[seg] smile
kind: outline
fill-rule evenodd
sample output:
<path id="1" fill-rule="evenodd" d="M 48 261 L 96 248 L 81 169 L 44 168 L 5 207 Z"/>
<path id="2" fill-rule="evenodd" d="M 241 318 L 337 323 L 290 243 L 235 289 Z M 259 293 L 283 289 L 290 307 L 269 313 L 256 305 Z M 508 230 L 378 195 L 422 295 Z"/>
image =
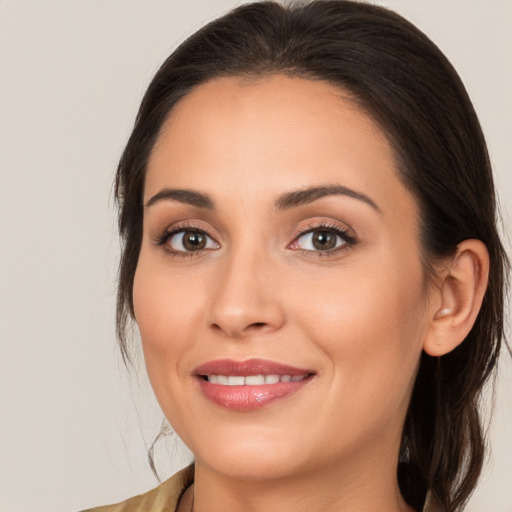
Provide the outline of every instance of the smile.
<path id="1" fill-rule="evenodd" d="M 247 386 L 245 385 L 259 386 L 267 384 L 276 384 L 280 382 L 298 382 L 307 378 L 309 374 L 297 375 L 292 376 L 290 375 L 279 375 L 275 374 L 273 375 L 258 375 L 244 376 L 232 375 L 228 376 L 222 375 L 208 375 L 204 377 L 209 383 L 230 386 Z"/>
<path id="2" fill-rule="evenodd" d="M 202 394 L 206 399 L 219 407 L 233 411 L 246 411 L 257 410 L 274 401 L 288 397 L 297 393 L 316 377 L 316 373 L 310 370 L 295 367 L 271 361 L 256 359 L 250 359 L 245 361 L 223 360 L 212 361 L 201 365 L 195 369 L 194 374 Z"/>

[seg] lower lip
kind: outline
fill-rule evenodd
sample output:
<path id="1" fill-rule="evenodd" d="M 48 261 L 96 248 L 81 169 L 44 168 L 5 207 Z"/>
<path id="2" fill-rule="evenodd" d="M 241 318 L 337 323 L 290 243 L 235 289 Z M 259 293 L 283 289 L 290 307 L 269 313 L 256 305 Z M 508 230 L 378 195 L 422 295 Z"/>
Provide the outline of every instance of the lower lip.
<path id="1" fill-rule="evenodd" d="M 269 403 L 279 399 L 287 397 L 296 393 L 312 380 L 313 376 L 311 375 L 300 381 L 294 382 L 281 382 L 273 384 L 255 385 L 231 386 L 211 383 L 198 376 L 199 385 L 204 396 L 213 403 L 224 408 L 235 411 L 248 411 L 260 409 Z"/>

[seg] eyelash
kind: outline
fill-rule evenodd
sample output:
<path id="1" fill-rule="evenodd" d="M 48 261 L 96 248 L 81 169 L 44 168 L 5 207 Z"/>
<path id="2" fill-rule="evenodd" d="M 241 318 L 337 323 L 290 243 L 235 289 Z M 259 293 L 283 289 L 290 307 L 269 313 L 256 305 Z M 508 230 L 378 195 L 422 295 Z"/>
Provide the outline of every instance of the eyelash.
<path id="1" fill-rule="evenodd" d="M 347 231 L 336 225 L 324 222 L 308 226 L 307 228 L 300 231 L 294 238 L 290 245 L 296 244 L 298 240 L 307 235 L 319 231 L 323 231 L 334 234 L 338 237 L 342 239 L 343 243 L 341 246 L 325 250 L 312 250 L 297 248 L 292 250 L 302 251 L 319 257 L 331 255 L 340 251 L 346 250 L 354 246 L 358 242 L 353 236 L 349 235 Z M 162 234 L 157 236 L 155 242 L 157 246 L 161 246 L 169 255 L 177 257 L 197 257 L 207 251 L 214 250 L 210 248 L 194 251 L 184 251 L 172 249 L 166 245 L 176 234 L 187 232 L 192 232 L 205 235 L 212 240 L 218 245 L 214 238 L 203 228 L 190 224 L 176 226 L 174 229 L 164 231 Z"/>
<path id="2" fill-rule="evenodd" d="M 174 236 L 180 233 L 191 232 L 206 235 L 209 239 L 214 240 L 214 238 L 203 228 L 188 223 L 186 224 L 182 224 L 173 228 L 173 229 L 164 231 L 161 235 L 157 236 L 156 241 L 155 240 L 157 246 L 161 246 L 168 254 L 174 257 L 195 257 L 211 249 L 207 249 L 195 251 L 187 251 L 175 250 L 166 245 L 172 238 Z"/>
<path id="3" fill-rule="evenodd" d="M 319 222 L 321 223 L 309 225 L 305 230 L 302 230 L 295 236 L 291 245 L 295 244 L 301 238 L 311 233 L 322 231 L 329 233 L 332 233 L 339 237 L 344 242 L 341 246 L 325 250 L 311 250 L 298 248 L 293 250 L 302 251 L 316 257 L 322 257 L 329 256 L 348 249 L 354 246 L 357 242 L 356 238 L 348 234 L 348 232 L 339 226 L 325 222 Z"/>

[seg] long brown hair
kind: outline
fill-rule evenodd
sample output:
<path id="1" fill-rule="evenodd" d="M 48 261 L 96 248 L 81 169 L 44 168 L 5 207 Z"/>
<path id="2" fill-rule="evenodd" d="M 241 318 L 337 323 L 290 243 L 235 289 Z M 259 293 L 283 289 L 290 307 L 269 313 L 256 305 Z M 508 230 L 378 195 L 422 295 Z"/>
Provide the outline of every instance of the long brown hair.
<path id="1" fill-rule="evenodd" d="M 159 69 L 144 97 L 130 138 L 119 164 L 116 181 L 116 196 L 119 206 L 119 230 L 124 243 L 120 265 L 117 310 L 117 327 L 123 357 L 129 361 L 129 352 L 125 332 L 128 320 L 133 316 L 132 286 L 142 239 L 143 197 L 146 164 L 162 125 L 176 103 L 198 85 L 221 76 L 259 77 L 275 73 L 324 80 L 350 92 L 355 101 L 382 127 L 393 147 L 401 179 L 417 199 L 421 213 L 422 259 L 428 276 L 436 259 L 452 254 L 461 241 L 474 237 L 484 242 L 490 254 L 490 274 L 488 288 L 477 320 L 464 342 L 452 352 L 438 359 L 423 354 L 403 432 L 398 477 L 403 495 L 411 506 L 420 509 L 428 488 L 447 512 L 461 511 L 476 484 L 483 463 L 484 445 L 478 405 L 482 388 L 496 364 L 503 335 L 504 291 L 508 264 L 497 230 L 496 202 L 491 167 L 483 134 L 471 102 L 459 77 L 444 55 L 422 32 L 397 14 L 380 7 L 346 0 L 317 0 L 284 7 L 276 2 L 260 2 L 240 7 L 207 25 L 181 44 Z"/>

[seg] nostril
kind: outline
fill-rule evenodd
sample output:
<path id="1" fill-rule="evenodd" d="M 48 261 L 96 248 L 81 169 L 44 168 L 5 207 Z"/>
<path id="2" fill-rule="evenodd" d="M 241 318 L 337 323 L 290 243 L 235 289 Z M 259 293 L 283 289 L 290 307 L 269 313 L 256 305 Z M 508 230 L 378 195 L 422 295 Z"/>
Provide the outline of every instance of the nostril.
<path id="1" fill-rule="evenodd" d="M 258 328 L 263 327 L 266 325 L 264 322 L 255 322 L 257 323 L 253 323 L 248 326 L 250 327 L 254 327 Z"/>

